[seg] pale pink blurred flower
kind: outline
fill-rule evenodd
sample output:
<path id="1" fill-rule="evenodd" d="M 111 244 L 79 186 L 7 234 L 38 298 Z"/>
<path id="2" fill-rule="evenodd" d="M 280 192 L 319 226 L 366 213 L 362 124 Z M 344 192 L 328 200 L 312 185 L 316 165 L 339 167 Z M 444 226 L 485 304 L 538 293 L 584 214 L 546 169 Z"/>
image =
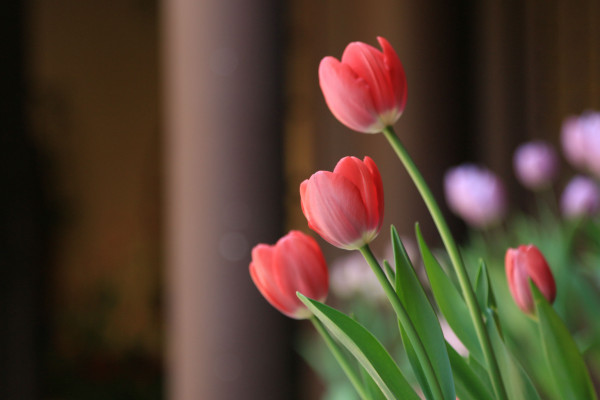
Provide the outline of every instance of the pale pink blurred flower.
<path id="1" fill-rule="evenodd" d="M 591 216 L 596 214 L 600 209 L 600 189 L 597 183 L 593 179 L 579 175 L 571 179 L 563 191 L 561 198 L 561 209 L 564 216 L 568 218 L 575 218 L 585 216 Z"/>
<path id="2" fill-rule="evenodd" d="M 440 322 L 441 327 L 444 337 L 449 344 L 461 355 L 465 357 L 469 354 L 468 350 L 456 335 L 449 325 L 446 320 L 442 319 Z"/>
<path id="3" fill-rule="evenodd" d="M 563 150 L 566 158 L 575 167 L 594 174 L 600 177 L 600 113 L 589 111 L 577 116 L 572 116 L 565 119 L 562 126 L 561 139 Z"/>
<path id="4" fill-rule="evenodd" d="M 526 187 L 532 190 L 538 190 L 546 188 L 550 186 L 557 175 L 558 171 L 558 157 L 555 150 L 549 143 L 539 140 L 526 143 L 518 147 L 514 154 L 513 163 L 515 173 L 520 182 Z"/>
<path id="5" fill-rule="evenodd" d="M 465 164 L 451 169 L 445 174 L 444 185 L 446 198 L 449 208 L 457 215 L 466 221 L 469 225 L 479 228 L 485 228 L 497 223 L 506 215 L 507 204 L 505 190 L 501 181 L 496 175 L 486 168 L 472 164 Z"/>

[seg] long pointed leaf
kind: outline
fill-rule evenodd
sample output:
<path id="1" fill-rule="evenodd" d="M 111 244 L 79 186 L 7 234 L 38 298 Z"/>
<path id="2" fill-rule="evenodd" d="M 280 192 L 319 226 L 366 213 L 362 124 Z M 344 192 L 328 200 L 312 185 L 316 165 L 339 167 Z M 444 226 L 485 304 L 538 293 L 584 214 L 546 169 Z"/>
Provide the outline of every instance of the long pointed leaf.
<path id="1" fill-rule="evenodd" d="M 505 345 L 500 335 L 499 329 L 496 323 L 497 318 L 495 318 L 492 311 L 489 308 L 486 312 L 486 325 L 498 363 L 503 381 L 510 399 L 521 400 L 541 400 L 530 378 L 520 364 Z"/>
<path id="2" fill-rule="evenodd" d="M 471 367 L 468 362 L 447 343 L 447 348 L 455 380 L 457 395 L 461 400 L 494 400 L 491 390 L 490 392 L 489 380 L 487 380 L 487 385 L 475 371 Z"/>
<path id="3" fill-rule="evenodd" d="M 406 379 L 392 358 L 378 340 L 364 327 L 346 315 L 320 302 L 308 298 L 302 294 L 298 293 L 300 299 L 339 341 L 343 345 L 351 352 L 373 379 L 387 399 L 392 400 L 396 399 L 419 400 L 419 398 Z"/>
<path id="4" fill-rule="evenodd" d="M 545 355 L 550 369 L 555 381 L 556 388 L 564 399 L 581 400 L 588 400 L 597 399 L 587 368 L 578 348 L 565 324 L 535 285 L 531 282 L 531 286 L 536 307 L 536 312 L 539 319 L 539 328 Z"/>
<path id="5" fill-rule="evenodd" d="M 396 269 L 396 280 L 395 289 L 415 328 L 422 342 L 437 379 L 441 388 L 444 399 L 452 400 L 456 398 L 452 371 L 446 348 L 443 334 L 436 314 L 427 297 L 395 228 L 392 225 L 391 232 Z M 423 376 L 420 366 L 415 366 L 416 357 L 410 357 L 412 349 L 410 345 L 407 352 L 415 373 L 423 387 Z M 402 328 L 403 343 L 408 344 L 407 336 Z M 419 360 L 421 364 L 427 360 Z"/>
<path id="6" fill-rule="evenodd" d="M 475 329 L 469 315 L 470 315 L 465 302 L 459 292 L 433 255 L 424 240 L 419 227 L 417 223 L 416 230 L 417 238 L 431 287 L 433 293 L 437 304 L 441 312 L 452 329 L 474 358 L 482 364 L 484 364 L 484 359 L 482 350 L 479 343 Z"/>

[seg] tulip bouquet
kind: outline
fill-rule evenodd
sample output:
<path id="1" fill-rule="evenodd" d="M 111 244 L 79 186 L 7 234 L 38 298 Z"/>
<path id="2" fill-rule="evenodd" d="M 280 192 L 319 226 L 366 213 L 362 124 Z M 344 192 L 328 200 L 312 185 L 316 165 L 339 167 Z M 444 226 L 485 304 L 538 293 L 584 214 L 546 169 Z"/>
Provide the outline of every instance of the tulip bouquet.
<path id="1" fill-rule="evenodd" d="M 348 45 L 340 59 L 325 57 L 319 67 L 319 81 L 327 104 L 336 118 L 350 129 L 364 133 L 381 133 L 387 139 L 419 191 L 440 234 L 446 253 L 436 256 L 427 245 L 417 225 L 416 239 L 427 276 L 426 285 L 420 279 L 403 242 L 394 227 L 390 228 L 392 253 L 390 260 L 378 261 L 369 245 L 380 233 L 384 213 L 383 183 L 377 166 L 371 158 L 344 157 L 332 171 L 319 171 L 300 185 L 301 206 L 310 228 L 332 245 L 361 255 L 377 280 L 393 314 L 394 321 L 390 326 L 402 343 L 405 363 L 400 363 L 354 312 L 351 316 L 325 304 L 329 286 L 329 275 L 325 259 L 316 241 L 302 232 L 291 231 L 274 245 L 259 244 L 253 249 L 249 272 L 255 284 L 268 302 L 288 317 L 311 320 L 360 399 L 427 399 L 431 400 L 540 399 L 550 394 L 557 399 L 596 399 L 591 378 L 577 342 L 552 304 L 557 296 L 557 287 L 552 270 L 539 248 L 527 242 L 505 252 L 505 276 L 493 275 L 483 259 L 472 260 L 460 251 L 428 186 L 392 127 L 402 114 L 406 99 L 406 79 L 400 59 L 386 39 L 378 38 L 382 51 L 358 41 Z M 547 379 L 541 380 L 534 377 L 522 362 L 511 336 L 505 334 L 504 302 L 498 301 L 495 280 L 503 280 L 528 325 L 535 333 Z M 445 338 L 443 327 L 448 325 L 467 351 L 459 350 L 456 343 Z M 476 222 L 486 213 L 484 208 L 472 217 Z"/>

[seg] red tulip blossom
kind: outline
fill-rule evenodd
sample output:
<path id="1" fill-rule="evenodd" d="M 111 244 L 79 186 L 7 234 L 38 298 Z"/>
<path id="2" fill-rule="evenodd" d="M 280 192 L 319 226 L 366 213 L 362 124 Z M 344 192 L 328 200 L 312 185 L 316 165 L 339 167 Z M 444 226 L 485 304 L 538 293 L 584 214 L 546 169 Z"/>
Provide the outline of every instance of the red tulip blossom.
<path id="1" fill-rule="evenodd" d="M 552 273 L 545 258 L 536 246 L 532 245 L 522 245 L 515 249 L 508 249 L 505 258 L 505 263 L 509 289 L 517 305 L 527 314 L 532 314 L 535 308 L 530 286 L 529 281 L 530 278 L 548 301 L 552 303 L 556 296 L 556 284 Z"/>
<path id="2" fill-rule="evenodd" d="M 372 241 L 378 234 L 382 225 L 384 206 L 383 187 L 381 178 L 378 168 L 371 158 L 365 157 L 364 161 L 354 157 L 345 157 L 339 161 L 333 172 L 325 171 L 318 171 L 300 185 L 301 204 L 303 212 L 308 221 L 309 227 L 315 231 L 324 239 L 336 247 L 351 250 L 357 249 Z"/>
<path id="3" fill-rule="evenodd" d="M 325 100 L 331 111 L 338 120 L 351 129 L 364 133 L 377 133 L 382 131 L 385 127 L 393 125 L 400 117 L 405 107 L 407 92 L 406 76 L 399 58 L 394 50 L 386 39 L 377 37 L 382 51 L 362 42 L 353 42 L 346 47 L 340 61 L 330 56 L 323 58 L 319 67 L 319 81 Z"/>
<path id="4" fill-rule="evenodd" d="M 291 231 L 274 245 L 259 244 L 252 249 L 252 260 L 249 266 L 250 274 L 252 279 L 259 290 L 269 303 L 285 315 L 295 319 L 302 319 L 309 318 L 312 314 L 296 295 L 297 291 L 310 298 L 323 302 L 327 296 L 329 285 L 329 277 L 325 259 L 319 246 L 313 238 L 299 231 Z"/>

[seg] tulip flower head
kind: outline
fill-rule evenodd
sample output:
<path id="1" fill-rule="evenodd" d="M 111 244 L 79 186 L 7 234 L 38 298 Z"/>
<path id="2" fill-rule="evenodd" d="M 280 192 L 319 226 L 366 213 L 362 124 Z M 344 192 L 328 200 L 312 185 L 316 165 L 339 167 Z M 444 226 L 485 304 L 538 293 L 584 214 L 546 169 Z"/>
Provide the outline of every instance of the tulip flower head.
<path id="1" fill-rule="evenodd" d="M 251 278 L 261 293 L 271 305 L 287 316 L 296 319 L 302 319 L 309 318 L 312 314 L 300 300 L 295 293 L 299 292 L 308 297 L 323 302 L 327 296 L 329 285 L 329 277 L 326 263 L 320 247 L 314 239 L 299 231 L 291 231 L 274 245 L 259 244 L 252 249 L 252 260 L 249 267 Z"/>
<path id="2" fill-rule="evenodd" d="M 325 100 L 331 111 L 338 120 L 351 129 L 364 133 L 378 133 L 388 126 L 393 125 L 400 117 L 405 107 L 407 92 L 405 72 L 398 56 L 387 40 L 378 36 L 378 41 L 381 46 L 382 51 L 362 42 L 354 42 L 349 44 L 344 51 L 340 61 L 330 56 L 323 58 L 319 66 L 319 81 Z"/>
<path id="3" fill-rule="evenodd" d="M 371 158 L 365 157 L 364 161 L 354 157 L 345 157 L 339 161 L 333 172 L 325 171 L 319 171 L 303 182 L 300 187 L 301 203 L 302 209 L 310 228 L 317 232 L 321 237 L 336 247 L 350 250 L 359 249 L 373 240 L 379 233 L 383 219 L 384 202 L 382 181 L 378 168 Z"/>
<path id="4" fill-rule="evenodd" d="M 600 112 L 594 112 L 588 111 L 578 116 L 571 116 L 564 121 L 562 128 L 561 139 L 564 152 L 566 157 L 572 165 L 584 171 L 593 173 L 596 177 L 600 177 Z"/>
<path id="5" fill-rule="evenodd" d="M 532 190 L 539 190 L 549 187 L 556 176 L 558 172 L 558 157 L 555 150 L 549 143 L 542 141 L 532 141 L 519 146 L 515 152 L 513 161 L 516 175 L 520 182 L 526 187 Z"/>
<path id="6" fill-rule="evenodd" d="M 561 200 L 560 204 L 563 215 L 568 218 L 577 218 L 585 216 L 591 216 L 597 214 L 600 209 L 600 188 L 596 182 L 592 179 L 584 176 L 578 175 L 571 179 L 565 188 L 561 196 Z"/>
<path id="7" fill-rule="evenodd" d="M 445 175 L 444 182 L 445 196 L 450 209 L 470 225 L 477 228 L 484 228 L 493 225 L 502 219 L 506 212 L 506 196 L 503 184 L 497 176 L 485 168 L 471 164 L 465 164 L 451 169 Z"/>
<path id="8" fill-rule="evenodd" d="M 522 245 L 515 249 L 511 248 L 507 250 L 505 258 L 505 265 L 509 289 L 516 303 L 521 310 L 528 314 L 533 314 L 535 307 L 529 282 L 530 278 L 547 300 L 552 303 L 556 296 L 556 284 L 552 273 L 545 258 L 536 246 L 532 245 Z"/>

